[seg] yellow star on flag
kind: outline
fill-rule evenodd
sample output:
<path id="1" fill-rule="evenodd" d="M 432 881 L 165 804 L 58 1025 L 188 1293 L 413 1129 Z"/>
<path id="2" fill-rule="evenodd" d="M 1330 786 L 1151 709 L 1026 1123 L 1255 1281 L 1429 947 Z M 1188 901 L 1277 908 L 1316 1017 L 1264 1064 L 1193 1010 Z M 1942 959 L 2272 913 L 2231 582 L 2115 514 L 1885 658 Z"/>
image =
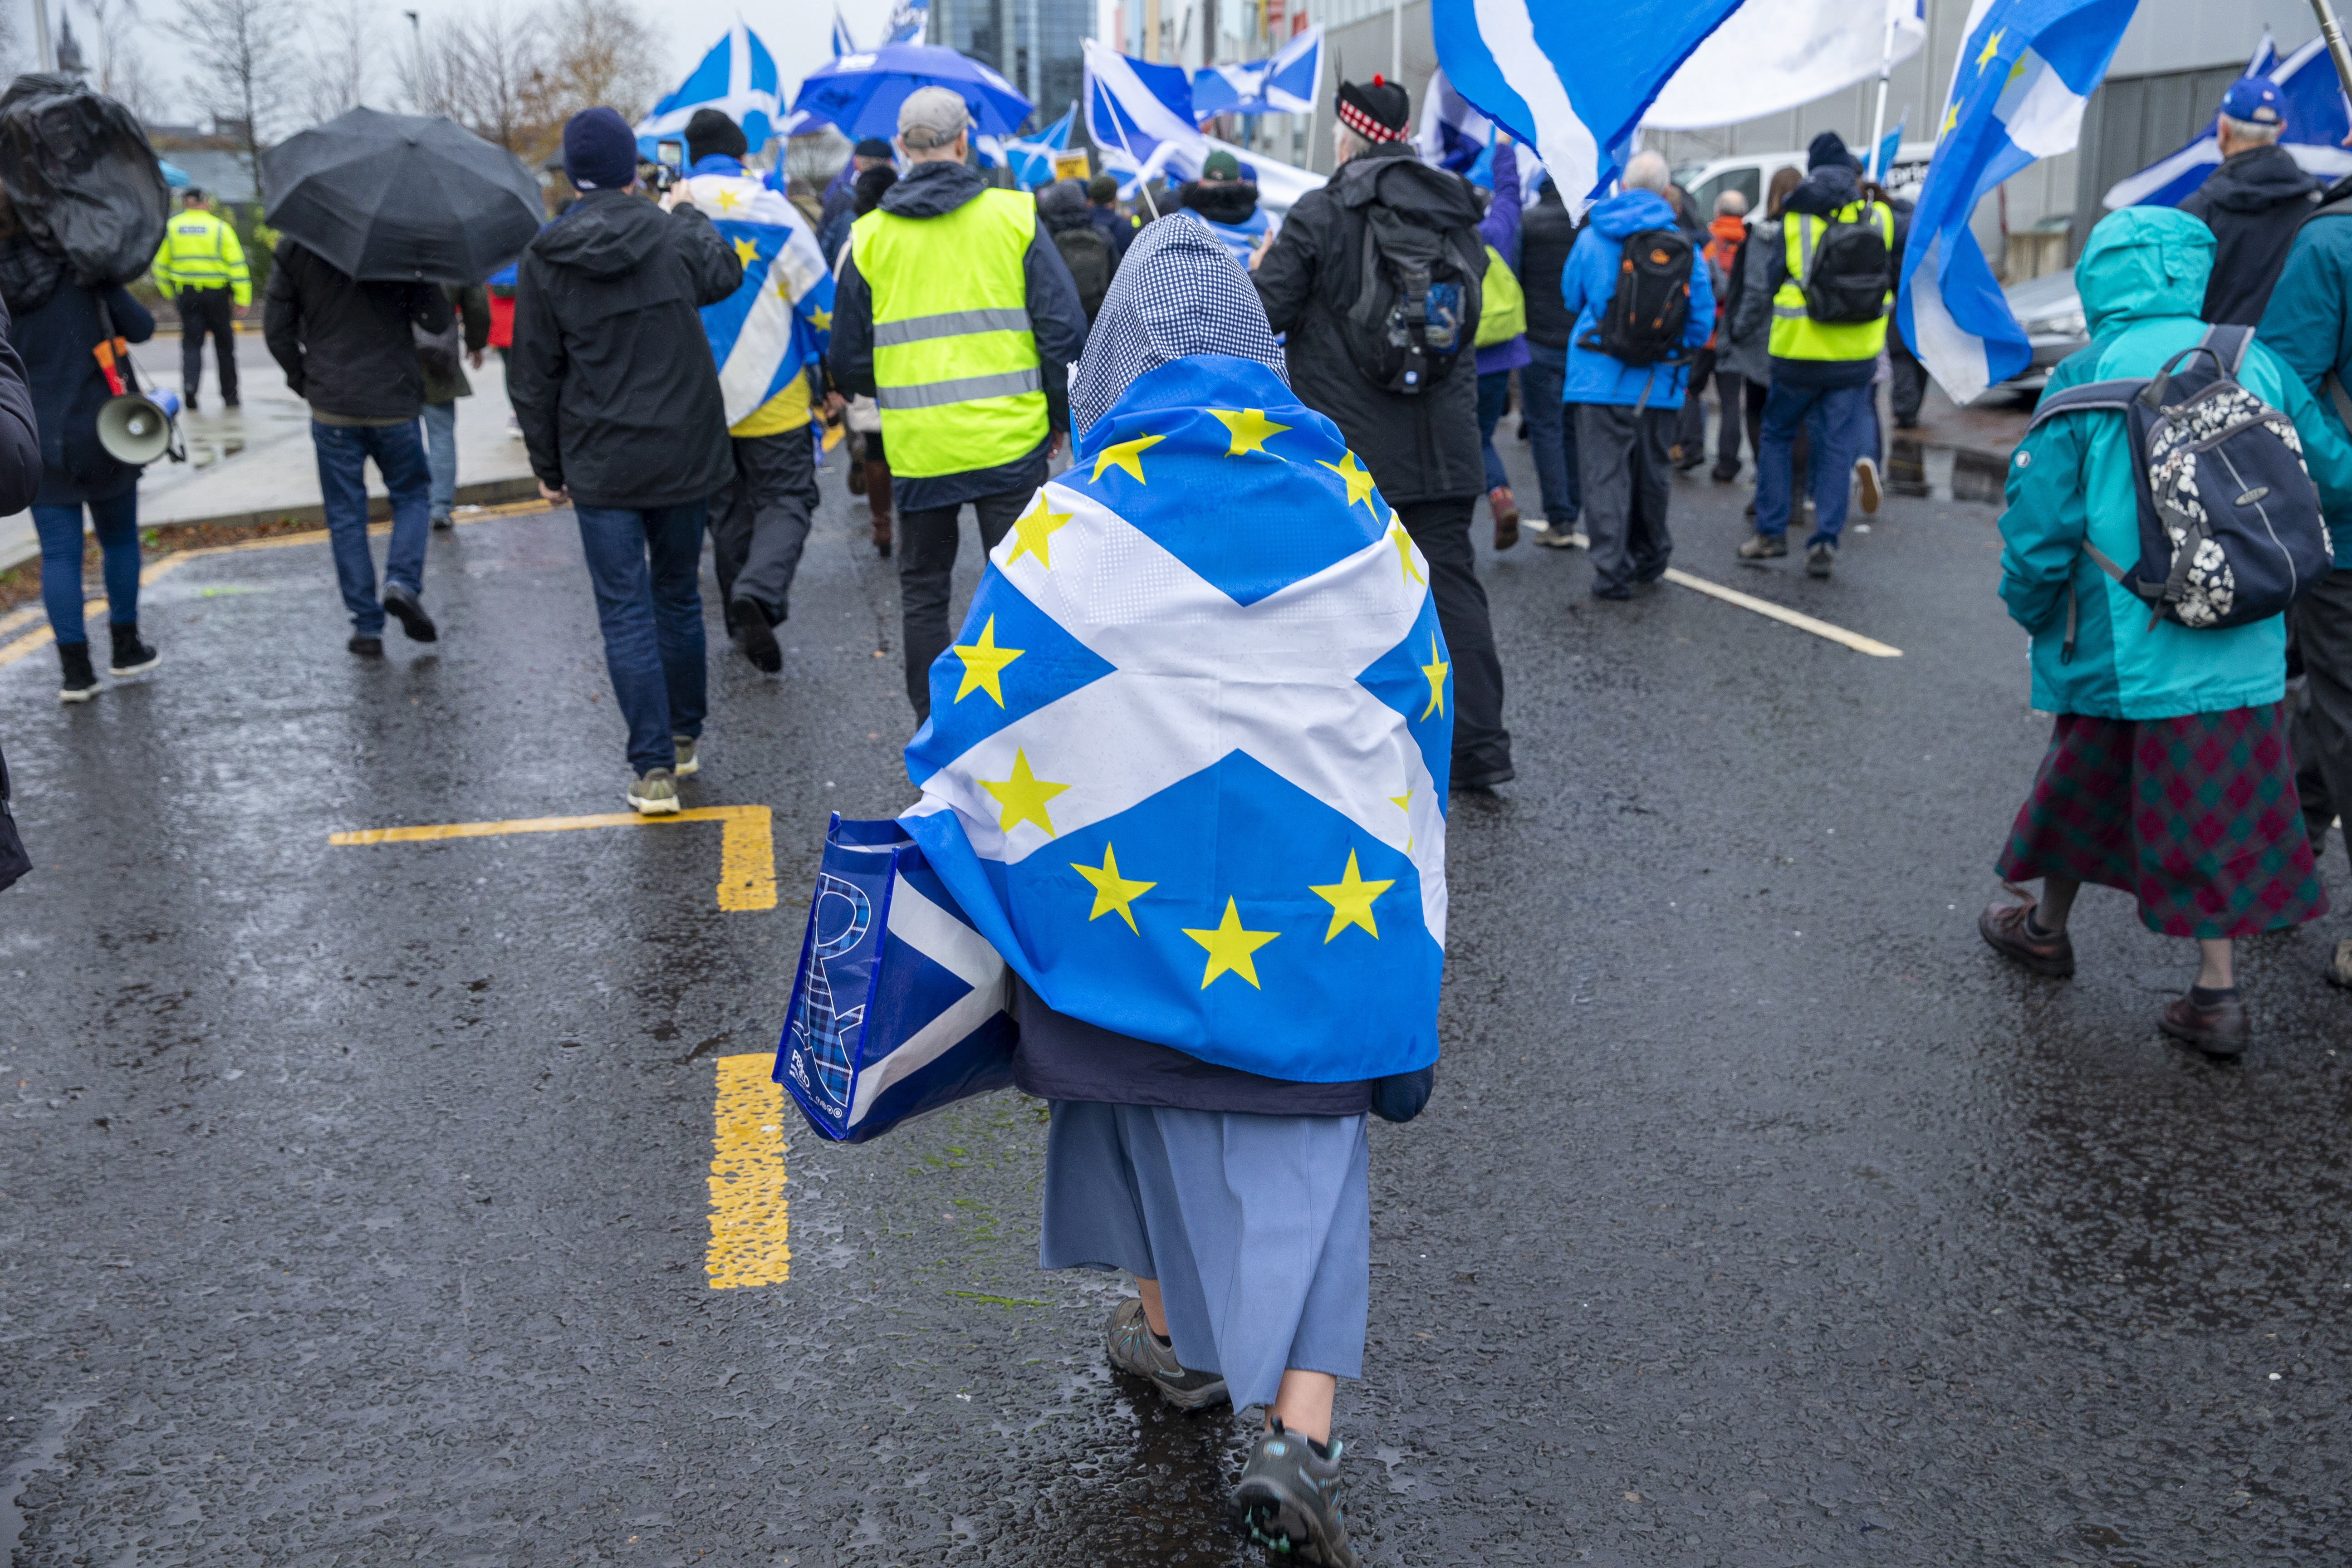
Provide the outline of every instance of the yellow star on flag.
<path id="1" fill-rule="evenodd" d="M 1436 637 L 1433 633 L 1432 645 L 1432 663 L 1419 668 L 1429 681 L 1431 692 L 1430 702 L 1420 719 L 1426 720 L 1433 714 L 1444 714 L 1444 685 L 1450 668 L 1450 663 L 1439 659 Z"/>
<path id="2" fill-rule="evenodd" d="M 1949 132 L 1957 124 L 1958 105 L 1955 103 L 1949 107 L 1942 125 L 1938 132 L 1938 137 Z"/>
<path id="3" fill-rule="evenodd" d="M 1098 453 L 1091 478 L 1092 481 L 1099 481 L 1108 468 L 1117 467 L 1127 472 L 1139 483 L 1145 482 L 1139 457 L 1143 451 L 1165 439 L 1162 436 L 1147 436 L 1108 447 Z"/>
<path id="4" fill-rule="evenodd" d="M 1017 750 L 1010 779 L 1003 781 L 975 780 L 1001 805 L 999 830 L 1008 833 L 1022 821 L 1030 821 L 1040 826 L 1049 837 L 1056 835 L 1045 808 L 1046 803 L 1071 786 L 1066 784 L 1038 780 L 1033 774 L 1025 758 L 1025 751 Z"/>
<path id="5" fill-rule="evenodd" d="M 833 314 L 830 310 L 820 309 L 813 309 L 806 313 L 806 318 L 814 329 L 820 331 L 829 331 Z M 780 281 L 779 293 L 783 292 L 783 284 Z"/>
<path id="6" fill-rule="evenodd" d="M 1010 663 L 1024 656 L 1025 650 L 997 647 L 993 636 L 994 618 L 992 614 L 985 624 L 982 635 L 975 645 L 955 645 L 952 649 L 965 666 L 955 700 L 959 702 L 976 690 L 986 692 L 1001 709 L 1004 706 L 1000 675 Z"/>
<path id="7" fill-rule="evenodd" d="M 758 259 L 759 254 L 756 243 L 746 237 L 738 237 L 731 242 L 741 266 L 748 268 Z"/>
<path id="8" fill-rule="evenodd" d="M 1410 813 L 1410 803 L 1413 791 L 1409 788 L 1402 795 L 1388 798 L 1402 810 Z M 1409 831 L 1406 850 L 1410 853 L 1413 844 L 1413 837 Z"/>
<path id="9" fill-rule="evenodd" d="M 715 192 L 714 199 L 722 213 L 731 212 L 742 203 L 741 197 L 732 189 L 723 185 Z M 738 240 L 739 247 L 744 242 Z"/>
<path id="10" fill-rule="evenodd" d="M 1211 413 L 1227 428 L 1231 437 L 1227 456 L 1240 456 L 1253 451 L 1265 453 L 1265 441 L 1293 427 L 1268 420 L 1260 409 L 1228 410 L 1210 409 Z"/>
<path id="11" fill-rule="evenodd" d="M 1205 949 L 1209 954 L 1202 984 L 1203 991 L 1218 977 L 1228 972 L 1239 974 L 1255 988 L 1260 988 L 1255 970 L 1253 953 L 1281 934 L 1276 931 L 1253 931 L 1242 928 L 1234 900 L 1230 897 L 1221 924 L 1213 930 L 1184 929 L 1184 933 Z"/>
<path id="12" fill-rule="evenodd" d="M 1121 877 L 1111 845 L 1106 842 L 1104 864 L 1098 868 L 1074 862 L 1070 866 L 1093 887 L 1096 896 L 1089 916 L 1089 921 L 1109 912 L 1117 912 L 1135 932 L 1138 929 L 1129 906 L 1139 896 L 1158 885 L 1155 881 L 1131 880 Z"/>
<path id="13" fill-rule="evenodd" d="M 1980 69 L 1989 65 L 1997 56 L 2005 29 L 1995 29 L 1991 34 L 1985 47 L 1978 58 L 1977 64 Z"/>
<path id="14" fill-rule="evenodd" d="M 1034 555 L 1044 569 L 1050 570 L 1049 539 L 1054 532 L 1067 523 L 1075 514 L 1051 512 L 1042 489 L 1032 510 L 1015 521 L 1014 528 L 1017 542 L 1005 564 L 1007 569 L 1025 553 Z"/>
<path id="15" fill-rule="evenodd" d="M 1339 476 L 1346 487 L 1349 506 L 1361 502 L 1370 508 L 1370 495 L 1374 481 L 1370 472 L 1360 466 L 1353 450 L 1344 450 L 1342 463 L 1335 464 L 1324 460 L 1318 463 Z"/>
<path id="16" fill-rule="evenodd" d="M 1413 563 L 1412 543 L 1409 532 L 1392 516 L 1391 526 L 1386 537 L 1395 547 L 1399 556 L 1403 580 L 1425 583 L 1425 579 Z"/>
<path id="17" fill-rule="evenodd" d="M 1380 935 L 1370 910 L 1372 902 L 1394 884 L 1393 879 L 1367 881 L 1360 878 L 1357 854 L 1351 847 L 1341 882 L 1328 885 L 1310 885 L 1310 890 L 1331 904 L 1333 912 L 1325 940 L 1327 944 L 1349 926 L 1359 926 L 1377 940 Z"/>

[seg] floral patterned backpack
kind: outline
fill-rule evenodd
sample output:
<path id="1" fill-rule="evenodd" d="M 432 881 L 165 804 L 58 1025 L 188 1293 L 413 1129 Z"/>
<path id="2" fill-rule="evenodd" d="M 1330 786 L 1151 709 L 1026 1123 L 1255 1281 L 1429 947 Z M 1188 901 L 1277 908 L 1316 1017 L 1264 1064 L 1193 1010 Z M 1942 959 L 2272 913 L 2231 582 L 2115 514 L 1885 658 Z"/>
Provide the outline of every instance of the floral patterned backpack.
<path id="1" fill-rule="evenodd" d="M 2278 615 L 2333 570 L 2332 543 L 2293 423 L 2235 379 L 2254 332 L 2243 326 L 2215 326 L 2197 344 L 2172 356 L 2153 378 L 2104 380 L 2064 389 L 2042 399 L 2032 424 L 2089 409 L 2123 413 L 2134 452 L 2140 544 L 2138 562 L 2126 569 L 2086 540 L 2082 548 L 2102 570 L 2148 605 L 2151 627 L 2164 618 L 2192 629 L 2228 629 Z M 2077 615 L 2071 590 L 2063 658 L 2072 658 Z"/>

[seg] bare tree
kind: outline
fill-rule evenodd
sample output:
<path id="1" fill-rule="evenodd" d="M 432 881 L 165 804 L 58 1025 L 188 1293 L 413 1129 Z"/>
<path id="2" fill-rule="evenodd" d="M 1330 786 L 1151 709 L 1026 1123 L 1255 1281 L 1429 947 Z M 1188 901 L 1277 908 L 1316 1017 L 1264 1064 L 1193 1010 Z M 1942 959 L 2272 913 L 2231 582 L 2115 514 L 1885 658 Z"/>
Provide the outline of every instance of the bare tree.
<path id="1" fill-rule="evenodd" d="M 100 57 L 97 85 L 99 91 L 123 103 L 144 121 L 153 121 L 163 106 L 136 41 L 140 14 L 138 0 L 82 0 L 93 22 Z"/>
<path id="2" fill-rule="evenodd" d="M 240 142 L 257 191 L 261 190 L 260 153 L 282 112 L 290 81 L 296 73 L 294 39 L 299 36 L 289 0 L 184 0 L 181 19 L 172 26 L 194 69 L 186 79 L 189 92 L 223 130 Z"/>
<path id="3" fill-rule="evenodd" d="M 330 0 L 318 5 L 309 18 L 303 104 L 310 122 L 328 121 L 363 103 L 373 77 L 373 18 L 363 0 Z"/>
<path id="4" fill-rule="evenodd" d="M 540 89 L 547 121 L 556 125 L 585 108 L 606 104 L 632 121 L 640 118 L 663 89 L 663 44 L 630 0 L 553 0 L 543 19 L 553 47 Z"/>

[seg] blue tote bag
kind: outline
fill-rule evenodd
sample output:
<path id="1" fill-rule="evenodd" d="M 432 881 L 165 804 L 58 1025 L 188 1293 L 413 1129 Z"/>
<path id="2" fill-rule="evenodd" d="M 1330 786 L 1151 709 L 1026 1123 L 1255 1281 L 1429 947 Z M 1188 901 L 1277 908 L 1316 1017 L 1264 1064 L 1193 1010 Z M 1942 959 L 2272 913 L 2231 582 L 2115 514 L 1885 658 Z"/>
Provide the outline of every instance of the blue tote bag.
<path id="1" fill-rule="evenodd" d="M 869 1141 L 913 1116 L 1010 1084 L 1016 1028 L 1008 1012 L 1008 971 L 1000 955 L 974 928 L 927 862 L 923 851 L 895 820 L 847 821 L 832 817 L 773 1078 L 791 1093 L 815 1131 L 831 1141 Z"/>

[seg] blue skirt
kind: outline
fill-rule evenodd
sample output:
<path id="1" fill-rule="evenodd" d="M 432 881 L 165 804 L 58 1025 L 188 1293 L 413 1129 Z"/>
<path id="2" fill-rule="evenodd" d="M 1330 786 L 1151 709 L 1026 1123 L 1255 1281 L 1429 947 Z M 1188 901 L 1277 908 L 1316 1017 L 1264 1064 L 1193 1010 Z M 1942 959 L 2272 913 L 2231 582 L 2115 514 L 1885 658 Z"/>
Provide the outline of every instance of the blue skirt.
<path id="1" fill-rule="evenodd" d="M 1370 1300 L 1367 1117 L 1277 1116 L 1058 1100 L 1052 1101 L 1039 1266 L 1117 1269 L 1159 1282 L 1175 1355 L 1185 1368 L 1223 1374 L 1236 1409 L 1272 1403 L 1285 1368 L 1360 1377 Z"/>

